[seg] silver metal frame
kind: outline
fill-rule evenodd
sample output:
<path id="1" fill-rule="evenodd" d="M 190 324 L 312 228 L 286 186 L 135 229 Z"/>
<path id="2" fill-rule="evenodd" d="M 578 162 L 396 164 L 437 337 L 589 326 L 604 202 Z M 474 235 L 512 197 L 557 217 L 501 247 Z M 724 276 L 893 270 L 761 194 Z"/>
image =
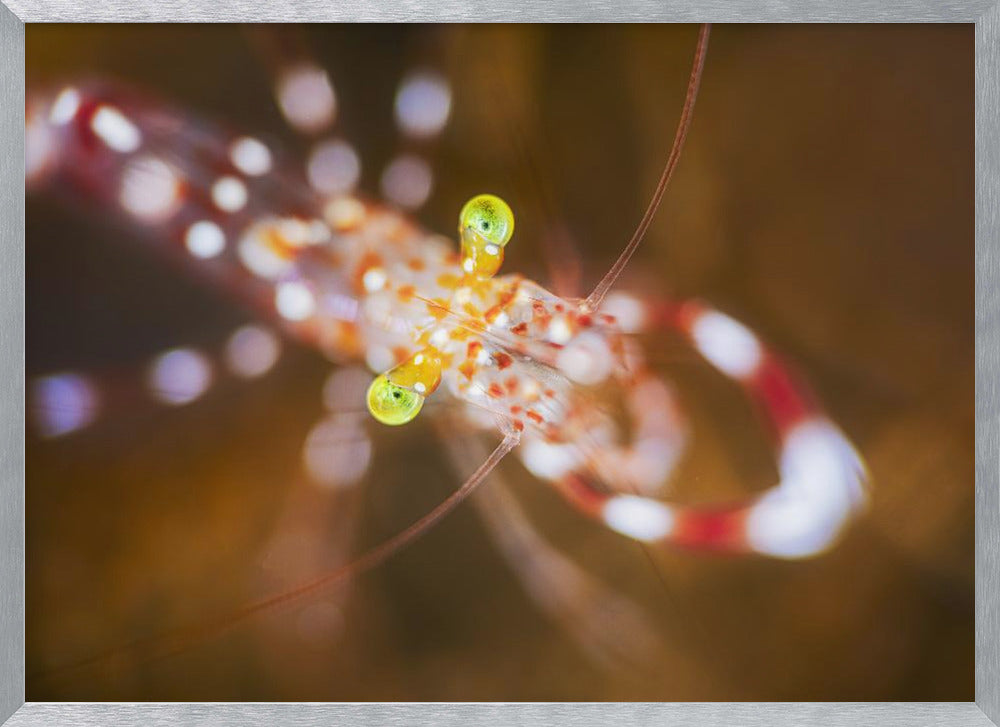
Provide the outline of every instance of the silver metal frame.
<path id="1" fill-rule="evenodd" d="M 356 0 L 350 4 L 320 0 L 275 1 L 233 0 L 224 4 L 209 0 L 1 0 L 0 13 L 0 373 L 0 719 L 12 727 L 43 725 L 247 725 L 382 725 L 389 724 L 602 725 L 612 723 L 700 725 L 937 725 L 943 727 L 1000 724 L 1000 349 L 1000 7 L 995 0 L 804 0 L 774 3 L 757 0 L 676 0 L 669 6 L 659 0 L 421 0 L 399 4 L 390 0 Z M 148 21 L 501 21 L 513 18 L 519 21 L 828 22 L 974 22 L 976 26 L 976 378 L 976 703 L 452 704 L 92 704 L 24 703 L 24 229 L 24 22 L 83 21 L 141 22 Z"/>

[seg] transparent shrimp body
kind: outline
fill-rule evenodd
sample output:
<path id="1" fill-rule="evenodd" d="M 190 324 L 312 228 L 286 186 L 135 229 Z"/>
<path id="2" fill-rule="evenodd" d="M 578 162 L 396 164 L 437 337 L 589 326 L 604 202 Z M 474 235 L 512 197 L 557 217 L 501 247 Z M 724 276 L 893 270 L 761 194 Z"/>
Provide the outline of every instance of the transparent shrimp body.
<path id="1" fill-rule="evenodd" d="M 198 271 L 278 322 L 291 337 L 319 349 L 335 361 L 361 359 L 379 376 L 369 391 L 369 407 L 380 421 L 402 424 L 419 414 L 425 398 L 441 387 L 515 429 L 530 432 L 521 456 L 532 471 L 559 487 L 581 480 L 584 469 L 607 490 L 655 491 L 669 471 L 680 439 L 668 389 L 644 367 L 637 343 L 620 333 L 609 290 L 638 244 L 677 160 L 673 152 L 642 224 L 606 277 L 583 302 L 565 300 L 518 276 L 497 276 L 513 227 L 513 215 L 502 201 L 489 195 L 473 198 L 461 211 L 458 244 L 425 232 L 403 214 L 348 193 L 327 194 L 290 180 L 285 162 L 260 140 L 202 124 L 113 88 L 80 85 L 28 103 L 29 185 L 59 175 L 154 233 L 161 247 L 197 260 Z M 667 327 L 683 335 L 707 361 L 760 402 L 778 435 L 778 460 L 824 462 L 823 472 L 791 475 L 776 496 L 732 506 L 729 520 L 678 506 L 597 498 L 571 501 L 625 534 L 646 539 L 796 557 L 826 549 L 861 499 L 862 470 L 850 446 L 750 330 L 703 305 L 645 301 L 624 295 L 629 334 Z M 592 388 L 612 379 L 621 386 L 618 407 L 627 409 L 627 421 L 619 432 Z M 689 122 L 708 33 L 703 29 L 674 148 L 679 149 Z M 788 512 L 807 515 L 807 533 L 773 527 L 788 520 Z M 557 455 L 538 446 L 573 441 Z M 801 457 L 807 445 L 822 450 L 824 457 Z M 789 511 L 787 492 L 804 493 Z M 801 485 L 804 479 L 818 484 L 815 492 Z M 644 518 L 657 527 L 632 527 Z M 600 452 L 609 443 L 622 443 L 612 451 Z"/>
<path id="2" fill-rule="evenodd" d="M 410 329 L 413 352 L 377 379 L 369 390 L 368 405 L 374 416 L 385 423 L 403 424 L 418 414 L 423 398 L 432 394 L 443 380 L 451 394 L 510 423 L 518 431 L 530 430 L 546 439 L 561 440 L 568 437 L 565 427 L 574 409 L 575 387 L 560 366 L 584 329 L 598 330 L 592 316 L 521 276 L 494 277 L 514 228 L 513 212 L 502 200 L 491 195 L 480 195 L 465 205 L 459 218 L 460 252 L 456 265 L 437 276 L 435 294 L 447 289 L 447 298 L 416 290 L 409 281 L 398 287 L 378 277 L 386 306 L 395 290 L 398 304 L 423 306 L 422 323 Z M 598 377 L 570 366 L 570 373 L 582 374 L 589 383 L 598 383 L 609 375 L 616 364 L 612 359 L 611 327 L 606 325 L 601 333 L 591 332 L 589 346 L 604 354 Z M 405 311 L 413 319 L 422 320 L 420 310 Z M 395 401 L 399 412 L 386 411 Z"/>

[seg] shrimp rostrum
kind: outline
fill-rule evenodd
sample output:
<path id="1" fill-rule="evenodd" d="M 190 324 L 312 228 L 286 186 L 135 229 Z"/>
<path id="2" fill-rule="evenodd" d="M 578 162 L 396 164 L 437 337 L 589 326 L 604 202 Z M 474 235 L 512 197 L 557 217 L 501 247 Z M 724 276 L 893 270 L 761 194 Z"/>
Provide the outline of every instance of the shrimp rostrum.
<path id="1" fill-rule="evenodd" d="M 426 232 L 397 209 L 421 203 L 401 197 L 382 204 L 335 187 L 347 153 L 327 145 L 314 153 L 305 185 L 277 151 L 255 138 L 207 125 L 184 124 L 170 110 L 113 85 L 84 82 L 28 97 L 28 186 L 67 186 L 120 211 L 161 241 L 164 254 L 180 257 L 216 285 L 227 287 L 292 339 L 314 347 L 338 361 L 362 360 L 375 370 L 362 405 L 383 425 L 401 426 L 415 419 L 430 400 L 450 397 L 461 406 L 451 425 L 471 432 L 496 427 L 503 440 L 454 494 L 407 530 L 344 567 L 292 592 L 297 595 L 376 564 L 424 531 L 486 479 L 505 455 L 514 451 L 531 473 L 554 488 L 568 504 L 603 526 L 642 543 L 789 558 L 807 557 L 829 549 L 864 501 L 865 468 L 847 438 L 825 414 L 797 376 L 749 328 L 704 303 L 633 296 L 614 287 L 646 231 L 677 164 L 691 120 L 707 47 L 708 27 L 701 30 L 682 114 L 665 169 L 638 229 L 604 279 L 586 296 L 558 295 L 524 276 L 501 272 L 506 246 L 519 243 L 512 209 L 493 193 L 474 196 L 460 211 L 456 241 Z M 669 501 L 662 496 L 682 444 L 681 424 L 671 390 L 646 359 L 638 336 L 658 332 L 677 336 L 752 400 L 773 437 L 779 482 L 747 500 L 708 506 Z M 279 104 L 292 126 L 309 135 L 327 126 L 331 89 L 319 68 L 296 61 L 278 65 Z M 35 388 L 48 410 L 62 412 L 48 433 L 64 433 L 88 423 L 94 392 L 77 392 L 80 383 L 50 377 Z M 434 98 L 434 79 L 421 76 L 423 97 Z M 434 126 L 433 112 L 416 120 Z"/>

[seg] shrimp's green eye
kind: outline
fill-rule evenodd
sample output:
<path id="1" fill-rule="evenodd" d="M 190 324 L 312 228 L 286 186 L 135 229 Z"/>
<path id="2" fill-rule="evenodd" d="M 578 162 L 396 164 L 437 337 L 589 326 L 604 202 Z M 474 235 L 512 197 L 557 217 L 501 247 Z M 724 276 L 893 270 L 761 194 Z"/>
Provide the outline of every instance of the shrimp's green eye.
<path id="1" fill-rule="evenodd" d="M 374 379 L 367 392 L 367 402 L 369 410 L 373 417 L 382 423 L 389 425 L 402 425 L 414 419 L 422 408 L 424 397 L 418 393 L 392 383 L 384 373 Z"/>
<path id="2" fill-rule="evenodd" d="M 500 198 L 494 195 L 484 194 L 475 197 L 468 201 L 462 209 L 460 215 L 460 230 L 471 228 L 488 241 L 501 247 L 507 244 L 513 234 L 514 226 L 514 217 L 511 208 Z"/>

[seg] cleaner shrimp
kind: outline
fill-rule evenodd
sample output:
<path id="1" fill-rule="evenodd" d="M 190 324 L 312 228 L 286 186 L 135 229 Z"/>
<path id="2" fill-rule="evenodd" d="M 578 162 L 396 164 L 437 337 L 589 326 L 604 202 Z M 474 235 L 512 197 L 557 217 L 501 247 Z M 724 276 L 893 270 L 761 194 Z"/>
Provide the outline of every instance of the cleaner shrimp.
<path id="1" fill-rule="evenodd" d="M 311 433 L 305 461 L 313 476 L 342 487 L 363 479 L 372 454 L 362 407 L 382 426 L 433 417 L 460 468 L 473 471 L 454 492 L 407 528 L 342 566 L 227 617 L 227 623 L 319 591 L 370 569 L 415 540 L 482 485 L 477 498 L 493 537 L 531 595 L 600 660 L 616 649 L 592 613 L 574 612 L 574 605 L 608 598 L 608 590 L 538 537 L 505 487 L 490 488 L 495 468 L 510 454 L 576 511 L 603 528 L 648 547 L 668 547 L 785 559 L 812 557 L 831 548 L 865 501 L 866 470 L 852 445 L 795 372 L 752 329 L 706 302 L 624 292 L 617 283 L 642 243 L 681 157 L 705 71 L 709 27 L 700 29 L 682 106 L 664 169 L 634 233 L 598 284 L 581 291 L 571 249 L 559 248 L 552 289 L 503 268 L 505 253 L 521 243 L 512 208 L 492 191 L 475 192 L 460 211 L 455 240 L 425 230 L 412 215 L 430 195 L 429 165 L 422 154 L 447 124 L 451 101 L 447 83 L 432 70 L 405 77 L 394 105 L 404 149 L 382 173 L 382 202 L 357 194 L 358 159 L 349 145 L 331 137 L 339 104 L 331 79 L 314 61 L 279 44 L 265 44 L 279 107 L 287 122 L 310 145 L 304 170 L 263 138 L 190 118 L 125 86 L 85 79 L 29 94 L 27 112 L 27 184 L 32 194 L 51 189 L 128 220 L 165 257 L 219 290 L 227 291 L 280 333 L 257 323 L 236 330 L 223 349 L 224 365 L 235 378 L 254 379 L 272 368 L 285 339 L 312 348 L 338 363 L 363 362 L 371 372 L 363 387 L 359 368 L 346 368 L 330 380 L 332 410 Z M 678 340 L 750 399 L 772 439 L 778 482 L 762 492 L 738 501 L 696 506 L 671 497 L 665 488 L 685 446 L 685 428 L 675 393 L 643 350 L 642 335 Z M 92 426 L 144 387 L 163 403 L 180 407 L 202 398 L 217 367 L 206 353 L 185 346 L 161 354 L 142 377 L 50 373 L 31 383 L 34 423 L 43 437 L 61 438 Z M 480 456 L 471 442 L 492 431 L 501 440 Z M 216 626 L 178 637 L 184 643 Z"/>

